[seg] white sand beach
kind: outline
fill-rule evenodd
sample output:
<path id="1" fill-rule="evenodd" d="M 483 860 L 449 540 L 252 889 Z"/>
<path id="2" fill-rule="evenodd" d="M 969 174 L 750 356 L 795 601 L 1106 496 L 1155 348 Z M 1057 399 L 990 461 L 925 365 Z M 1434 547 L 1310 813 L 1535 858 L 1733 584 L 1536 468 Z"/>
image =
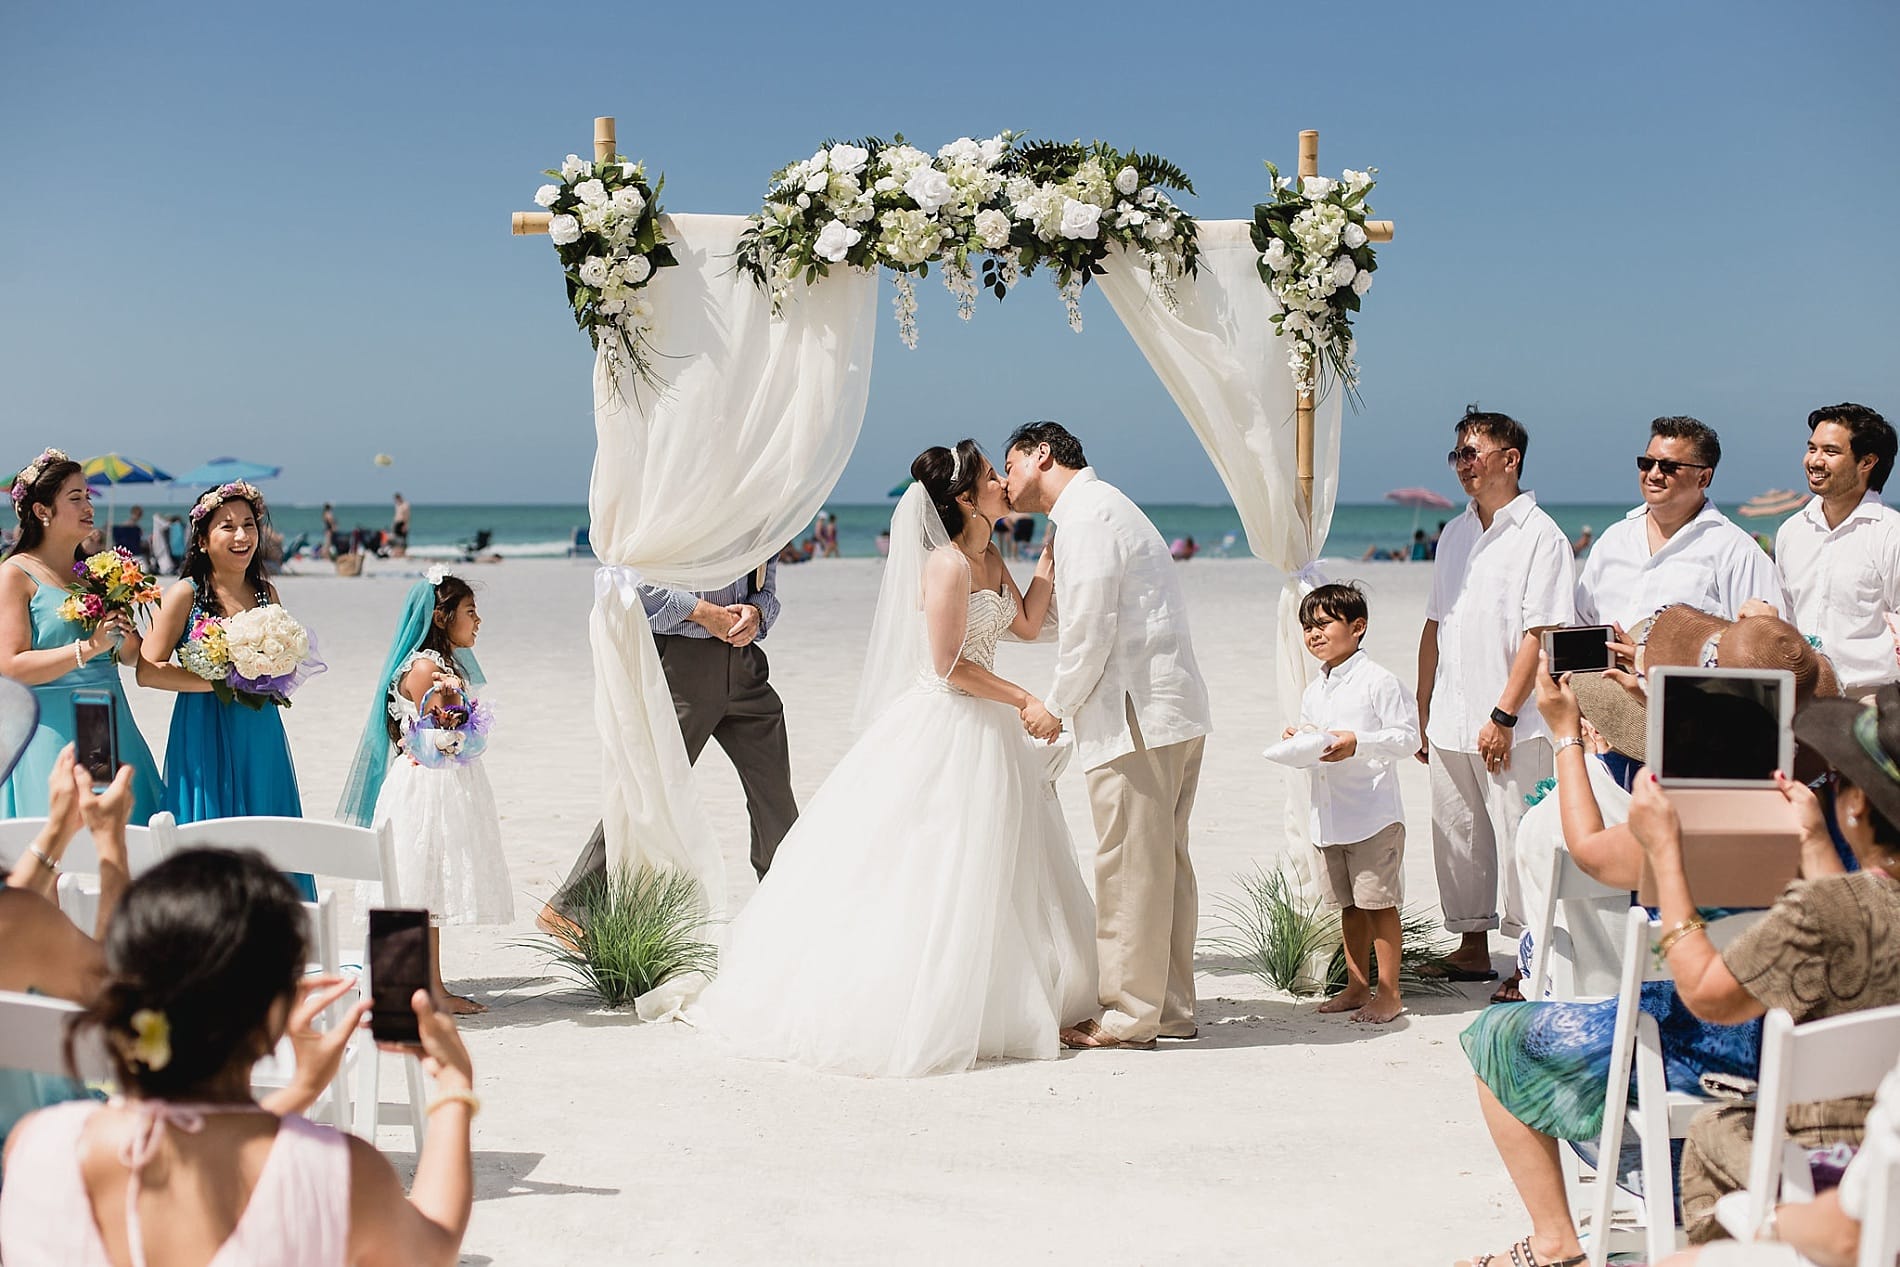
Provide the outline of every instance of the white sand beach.
<path id="1" fill-rule="evenodd" d="M 1203 953 L 1199 1040 L 1147 1052 L 1089 1052 L 920 1081 L 857 1080 L 729 1059 L 689 1028 L 603 1013 L 520 943 L 594 822 L 599 778 L 586 633 L 593 569 L 580 561 L 517 561 L 470 568 L 484 620 L 479 646 L 498 720 L 488 761 L 519 899 L 512 927 L 444 931 L 445 977 L 492 1007 L 464 1025 L 486 1109 L 475 1123 L 477 1197 L 463 1262 L 508 1264 L 1077 1263 L 1435 1264 L 1506 1245 L 1529 1229 L 1481 1124 L 1458 1035 L 1491 987 L 1467 986 L 1459 998 L 1418 998 L 1398 1024 L 1380 1029 L 1317 1014 Z M 1260 563 L 1204 561 L 1183 565 L 1196 647 L 1216 708 L 1193 827 L 1205 935 L 1242 875 L 1280 849 L 1283 778 L 1258 755 L 1294 714 L 1273 695 L 1271 620 L 1279 577 Z M 330 672 L 308 684 L 286 716 L 309 814 L 330 813 L 365 717 L 396 611 L 421 565 L 392 559 L 358 580 L 308 572 L 279 582 L 285 604 L 318 631 Z M 796 787 L 808 797 L 847 746 L 856 674 L 880 575 L 876 560 L 839 560 L 781 570 L 782 616 L 765 646 L 788 714 Z M 1429 572 L 1419 565 L 1339 563 L 1334 575 L 1364 579 L 1372 596 L 1371 655 L 1410 682 Z M 731 768 L 712 746 L 696 773 L 725 850 L 735 910 L 752 890 L 743 802 Z M 1436 909 L 1424 767 L 1406 768 L 1409 902 Z M 1094 848 L 1081 773 L 1070 769 L 1059 789 L 1086 876 Z M 1053 646 L 1004 646 L 998 672 L 1038 687 L 1048 679 Z M 138 719 L 161 759 L 171 697 L 134 690 Z M 406 1166 L 408 1131 L 385 1127 L 378 1142 Z"/>

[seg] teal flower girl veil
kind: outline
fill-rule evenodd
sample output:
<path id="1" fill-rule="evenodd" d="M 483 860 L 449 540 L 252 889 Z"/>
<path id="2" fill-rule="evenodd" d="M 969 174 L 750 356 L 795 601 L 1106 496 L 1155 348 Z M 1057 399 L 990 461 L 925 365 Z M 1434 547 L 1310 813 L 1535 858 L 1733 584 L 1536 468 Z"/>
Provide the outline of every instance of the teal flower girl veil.
<path id="1" fill-rule="evenodd" d="M 406 661 L 422 644 L 431 627 L 436 604 L 436 584 L 424 578 L 409 590 L 391 646 L 375 683 L 368 716 L 336 814 L 337 819 L 367 828 L 371 824 L 393 746 L 388 736 L 389 689 Z M 469 685 L 482 685 L 486 680 L 472 651 L 463 648 L 454 655 Z"/>

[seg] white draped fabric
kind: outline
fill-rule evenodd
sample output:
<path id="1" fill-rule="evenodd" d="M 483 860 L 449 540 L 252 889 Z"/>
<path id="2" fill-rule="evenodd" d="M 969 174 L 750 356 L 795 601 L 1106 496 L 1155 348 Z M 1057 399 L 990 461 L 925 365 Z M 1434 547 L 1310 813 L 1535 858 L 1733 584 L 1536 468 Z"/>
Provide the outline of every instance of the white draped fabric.
<path id="1" fill-rule="evenodd" d="M 1294 720 L 1311 668 L 1297 617 L 1300 598 L 1321 580 L 1315 566 L 1329 531 L 1336 499 L 1342 411 L 1339 391 L 1332 392 L 1316 407 L 1313 500 L 1310 519 L 1302 502 L 1297 470 L 1296 391 L 1287 362 L 1288 342 L 1277 336 L 1269 318 L 1281 309 L 1259 274 L 1249 221 L 1200 221 L 1197 229 L 1201 253 L 1197 275 L 1177 283 L 1177 304 L 1172 312 L 1154 293 L 1147 269 L 1138 257 L 1117 251 L 1106 263 L 1101 289 L 1203 444 L 1239 512 L 1251 552 L 1287 574 L 1277 612 L 1277 691 L 1289 720 Z M 1304 774 L 1290 771 L 1286 827 L 1296 866 L 1310 886 L 1313 863 L 1307 846 Z"/>
<path id="2" fill-rule="evenodd" d="M 659 392 L 623 374 L 617 384 L 597 357 L 594 381 L 597 450 L 590 493 L 591 542 L 601 562 L 590 629 L 596 683 L 595 718 L 602 742 L 603 818 L 610 863 L 686 870 L 701 881 L 713 917 L 722 916 L 727 892 L 722 858 L 700 805 L 670 693 L 636 590 L 640 580 L 698 590 L 722 587 L 766 561 L 812 519 L 840 475 L 861 428 L 870 380 L 877 290 L 876 274 L 839 267 L 813 289 L 799 288 L 776 320 L 768 296 L 733 264 L 744 218 L 678 214 L 662 221 L 680 265 L 658 271 L 646 292 L 655 308 L 654 368 L 666 386 Z"/>

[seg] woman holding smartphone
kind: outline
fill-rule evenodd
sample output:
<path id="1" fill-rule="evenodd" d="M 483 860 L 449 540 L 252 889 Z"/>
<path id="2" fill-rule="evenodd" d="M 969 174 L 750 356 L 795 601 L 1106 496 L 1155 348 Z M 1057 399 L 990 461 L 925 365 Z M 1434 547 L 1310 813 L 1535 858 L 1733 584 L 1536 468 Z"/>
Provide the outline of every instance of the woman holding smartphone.
<path id="1" fill-rule="evenodd" d="M 40 705 L 39 727 L 0 793 L 0 817 L 43 817 L 48 813 L 47 780 L 62 749 L 80 739 L 78 719 L 83 710 L 89 723 L 82 754 L 116 754 L 116 763 L 133 766 L 133 823 L 142 824 L 162 808 L 162 788 L 154 760 L 130 712 L 117 669 L 120 663 L 135 663 L 140 682 L 155 681 L 141 657 L 141 641 L 131 621 L 121 613 L 107 616 L 91 633 L 59 614 L 82 542 L 95 530 L 91 494 L 80 466 L 57 449 L 46 449 L 11 484 L 11 502 L 19 523 L 19 536 L 0 566 L 0 673 L 33 689 Z M 110 782 L 114 771 L 97 767 L 93 772 L 98 782 Z"/>

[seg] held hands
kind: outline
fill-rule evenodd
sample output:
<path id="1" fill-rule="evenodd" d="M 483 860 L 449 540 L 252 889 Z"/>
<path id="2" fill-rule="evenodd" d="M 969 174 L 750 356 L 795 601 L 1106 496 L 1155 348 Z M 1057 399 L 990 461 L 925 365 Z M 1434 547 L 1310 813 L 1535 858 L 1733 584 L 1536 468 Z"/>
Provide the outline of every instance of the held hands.
<path id="1" fill-rule="evenodd" d="M 730 636 L 737 619 L 733 609 L 716 605 L 701 599 L 696 604 L 688 619 L 699 625 L 721 641 L 730 641 Z"/>
<path id="2" fill-rule="evenodd" d="M 1051 742 L 1062 733 L 1063 723 L 1050 712 L 1041 701 L 1031 697 L 1018 709 L 1026 731 L 1032 737 L 1045 742 Z"/>

